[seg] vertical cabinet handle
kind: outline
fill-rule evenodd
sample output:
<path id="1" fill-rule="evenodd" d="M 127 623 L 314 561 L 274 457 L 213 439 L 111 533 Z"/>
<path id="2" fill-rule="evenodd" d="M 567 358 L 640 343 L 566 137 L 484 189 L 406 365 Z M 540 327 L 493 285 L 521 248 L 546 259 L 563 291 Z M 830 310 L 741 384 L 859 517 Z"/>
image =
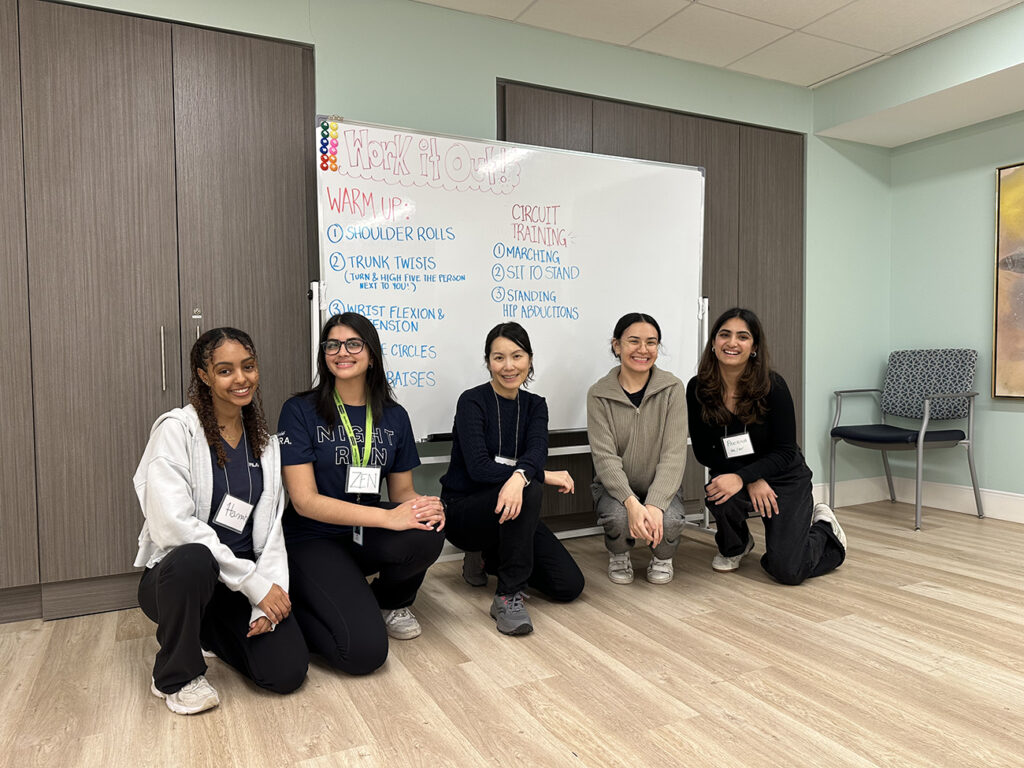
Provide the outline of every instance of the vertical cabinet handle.
<path id="1" fill-rule="evenodd" d="M 197 342 L 200 336 L 200 326 L 201 325 L 197 324 L 196 329 L 196 338 Z"/>
<path id="2" fill-rule="evenodd" d="M 162 324 L 160 327 L 160 343 L 161 365 L 162 392 L 166 392 L 166 373 L 165 350 L 165 329 Z"/>

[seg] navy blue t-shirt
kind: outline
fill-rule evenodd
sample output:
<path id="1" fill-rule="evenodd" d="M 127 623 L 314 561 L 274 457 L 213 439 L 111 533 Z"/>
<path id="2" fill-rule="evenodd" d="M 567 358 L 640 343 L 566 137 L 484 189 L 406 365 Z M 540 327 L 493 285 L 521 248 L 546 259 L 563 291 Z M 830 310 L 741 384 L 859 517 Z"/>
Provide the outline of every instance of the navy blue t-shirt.
<path id="1" fill-rule="evenodd" d="M 217 466 L 217 456 L 215 446 L 210 446 L 211 458 L 213 469 L 213 487 L 209 523 L 216 532 L 220 541 L 227 546 L 237 555 L 252 552 L 254 547 L 252 542 L 253 514 L 250 515 L 241 533 L 213 522 L 224 496 L 229 492 L 233 496 L 255 507 L 264 489 L 261 462 L 253 456 L 246 439 L 242 438 L 234 449 L 222 437 L 221 442 L 224 448 L 227 460 L 225 467 L 221 468 Z"/>
<path id="2" fill-rule="evenodd" d="M 348 465 L 352 464 L 350 443 L 339 416 L 332 428 L 316 412 L 313 396 L 295 396 L 284 402 L 278 423 L 282 466 L 312 463 L 317 490 L 322 495 L 354 503 L 360 502 L 356 495 L 345 492 Z M 372 442 L 369 466 L 381 467 L 382 479 L 390 474 L 412 470 L 420 464 L 409 417 L 403 406 L 395 405 L 384 409 L 381 420 L 374 419 Z M 299 515 L 290 502 L 282 519 L 286 540 L 290 542 L 351 533 L 351 526 L 341 526 L 318 521 Z M 360 452 L 365 444 L 366 406 L 345 405 Z M 370 503 L 379 501 L 379 495 L 361 494 L 361 502 Z"/>

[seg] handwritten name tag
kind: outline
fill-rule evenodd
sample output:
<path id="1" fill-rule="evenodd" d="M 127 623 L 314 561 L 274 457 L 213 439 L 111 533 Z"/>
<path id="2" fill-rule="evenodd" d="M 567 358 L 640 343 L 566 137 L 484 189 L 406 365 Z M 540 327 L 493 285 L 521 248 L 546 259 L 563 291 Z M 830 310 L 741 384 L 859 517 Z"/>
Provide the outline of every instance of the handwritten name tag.
<path id="1" fill-rule="evenodd" d="M 744 432 L 740 434 L 723 437 L 723 447 L 728 458 L 734 458 L 753 454 L 754 450 L 749 433 Z"/>
<path id="2" fill-rule="evenodd" d="M 215 523 L 238 533 L 243 531 L 254 507 L 251 504 L 225 493 L 214 518 Z"/>

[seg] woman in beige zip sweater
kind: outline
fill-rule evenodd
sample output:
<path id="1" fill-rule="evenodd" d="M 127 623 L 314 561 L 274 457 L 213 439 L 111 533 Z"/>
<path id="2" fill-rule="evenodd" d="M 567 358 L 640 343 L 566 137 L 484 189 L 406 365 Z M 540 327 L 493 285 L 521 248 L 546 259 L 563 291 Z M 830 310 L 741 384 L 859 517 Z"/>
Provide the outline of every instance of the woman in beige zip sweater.
<path id="1" fill-rule="evenodd" d="M 605 542 L 610 554 L 608 573 L 612 582 L 626 585 L 634 580 L 629 551 L 638 540 L 649 544 L 653 555 L 647 570 L 647 581 L 665 585 L 673 579 L 672 558 L 677 547 L 684 514 L 681 491 L 686 454 L 687 419 L 684 383 L 674 375 L 655 366 L 662 335 L 658 323 L 651 316 L 633 312 L 618 319 L 610 347 L 620 363 L 591 387 L 587 396 L 588 434 L 596 475 L 592 488 L 598 520 L 605 530 Z"/>

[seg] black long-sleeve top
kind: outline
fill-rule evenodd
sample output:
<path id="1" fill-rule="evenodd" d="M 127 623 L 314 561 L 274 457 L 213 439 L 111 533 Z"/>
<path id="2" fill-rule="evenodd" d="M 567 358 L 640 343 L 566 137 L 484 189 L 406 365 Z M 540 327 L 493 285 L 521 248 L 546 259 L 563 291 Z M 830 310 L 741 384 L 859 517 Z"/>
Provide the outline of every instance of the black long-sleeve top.
<path id="1" fill-rule="evenodd" d="M 548 443 L 548 409 L 544 398 L 520 389 L 517 400 L 511 400 L 498 396 L 489 382 L 464 391 L 458 401 L 454 420 L 452 453 L 448 472 L 441 479 L 444 496 L 468 495 L 504 483 L 518 469 L 524 470 L 527 480 L 543 481 L 543 469 L 547 459 Z M 495 462 L 494 458 L 499 452 L 503 456 L 516 459 L 514 466 Z"/>
<path id="2" fill-rule="evenodd" d="M 774 478 L 785 474 L 804 463 L 803 457 L 796 441 L 795 411 L 791 395 L 783 377 L 773 371 L 770 375 L 771 388 L 767 398 L 767 411 L 763 422 L 746 425 L 735 415 L 726 427 L 706 423 L 702 417 L 702 409 L 697 396 L 697 377 L 688 382 L 686 394 L 690 437 L 695 458 L 710 470 L 712 477 L 735 472 L 746 484 L 762 478 L 769 482 Z M 723 436 L 739 434 L 745 431 L 749 432 L 754 450 L 753 454 L 732 458 L 726 456 L 722 442 Z"/>

